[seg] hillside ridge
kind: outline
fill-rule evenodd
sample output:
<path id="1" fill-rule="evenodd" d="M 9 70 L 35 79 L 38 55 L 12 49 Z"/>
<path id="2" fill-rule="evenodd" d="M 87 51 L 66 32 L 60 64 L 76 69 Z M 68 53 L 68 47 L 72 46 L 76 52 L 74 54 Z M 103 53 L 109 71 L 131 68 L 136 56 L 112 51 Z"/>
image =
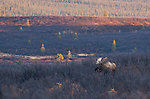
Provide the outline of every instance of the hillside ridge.
<path id="1" fill-rule="evenodd" d="M 0 25 L 3 26 L 1 25 L 10 26 L 27 26 L 27 19 L 29 22 L 30 26 L 55 26 L 59 25 L 70 26 L 75 26 L 90 25 L 94 26 L 105 25 L 119 25 L 123 26 L 122 25 L 145 26 L 149 26 L 150 24 L 150 18 L 142 17 L 91 17 L 75 16 L 32 16 L 30 17 L 0 17 Z"/>
<path id="2" fill-rule="evenodd" d="M 108 12 L 108 16 L 115 16 L 119 17 L 120 16 L 134 16 L 145 17 L 150 16 L 150 0 L 0 0 L 0 16 L 47 16 L 51 15 L 56 16 L 104 16 L 104 12 L 106 11 Z"/>

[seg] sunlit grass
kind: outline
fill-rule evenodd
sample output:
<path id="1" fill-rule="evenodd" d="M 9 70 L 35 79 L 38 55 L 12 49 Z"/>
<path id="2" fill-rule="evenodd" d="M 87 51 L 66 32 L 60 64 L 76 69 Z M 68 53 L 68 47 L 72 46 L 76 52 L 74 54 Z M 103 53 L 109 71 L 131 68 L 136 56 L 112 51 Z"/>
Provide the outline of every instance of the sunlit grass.
<path id="1" fill-rule="evenodd" d="M 56 60 L 60 61 L 64 60 L 64 58 L 62 54 L 60 53 L 61 54 L 57 54 L 56 59 Z"/>

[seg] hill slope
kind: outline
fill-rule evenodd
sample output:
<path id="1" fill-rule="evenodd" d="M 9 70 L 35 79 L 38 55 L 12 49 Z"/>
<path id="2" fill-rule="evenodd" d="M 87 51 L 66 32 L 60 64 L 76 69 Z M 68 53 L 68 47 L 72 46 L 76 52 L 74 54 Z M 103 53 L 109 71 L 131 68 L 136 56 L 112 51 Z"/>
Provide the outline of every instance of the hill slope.
<path id="1" fill-rule="evenodd" d="M 104 15 L 104 11 L 107 11 L 109 16 L 148 16 L 148 14 L 150 11 L 150 0 L 104 0 L 106 1 L 102 0 L 0 0 L 0 15 L 3 16 L 40 16 L 38 15 L 46 16 L 50 15 L 59 16 L 63 15 L 64 16 L 76 16 L 74 15 L 81 16 L 102 16 Z"/>
<path id="2" fill-rule="evenodd" d="M 121 25 L 123 26 L 127 25 L 138 26 L 144 26 L 142 25 L 149 26 L 150 24 L 150 19 L 148 18 L 135 18 L 125 17 L 123 18 L 119 17 L 88 17 L 66 16 L 35 16 L 31 17 L 1 17 L 0 20 L 0 25 L 14 26 L 18 26 L 21 25 L 26 26 L 27 24 L 27 20 L 29 20 L 29 24 L 32 26 L 55 26 L 60 25 L 73 26 L 90 25 L 113 25 L 111 26 L 115 25 L 119 25 L 117 26 Z"/>

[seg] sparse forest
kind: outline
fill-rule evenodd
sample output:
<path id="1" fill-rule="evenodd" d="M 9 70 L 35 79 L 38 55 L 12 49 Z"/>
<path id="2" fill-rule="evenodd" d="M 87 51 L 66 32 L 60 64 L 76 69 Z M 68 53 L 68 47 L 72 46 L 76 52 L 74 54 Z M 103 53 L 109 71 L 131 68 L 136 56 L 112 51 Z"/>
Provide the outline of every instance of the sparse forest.
<path id="1" fill-rule="evenodd" d="M 105 11 L 109 12 L 108 13 L 108 16 L 128 16 L 143 17 L 147 17 L 149 16 L 150 8 L 150 4 L 149 6 L 150 0 L 104 0 L 106 1 L 102 0 L 0 0 L 0 16 L 51 16 L 49 15 L 56 16 L 104 16 Z"/>

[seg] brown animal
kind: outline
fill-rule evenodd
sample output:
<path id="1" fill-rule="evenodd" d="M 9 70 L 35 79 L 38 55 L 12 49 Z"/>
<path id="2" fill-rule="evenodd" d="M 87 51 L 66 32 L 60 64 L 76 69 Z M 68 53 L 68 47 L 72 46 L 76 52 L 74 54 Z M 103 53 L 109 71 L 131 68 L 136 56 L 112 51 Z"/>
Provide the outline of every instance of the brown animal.
<path id="1" fill-rule="evenodd" d="M 101 57 L 97 59 L 96 64 L 99 65 L 95 70 L 96 72 L 107 71 L 115 71 L 116 69 L 116 64 L 112 62 L 109 62 L 107 57 L 103 58 L 101 58 Z"/>

